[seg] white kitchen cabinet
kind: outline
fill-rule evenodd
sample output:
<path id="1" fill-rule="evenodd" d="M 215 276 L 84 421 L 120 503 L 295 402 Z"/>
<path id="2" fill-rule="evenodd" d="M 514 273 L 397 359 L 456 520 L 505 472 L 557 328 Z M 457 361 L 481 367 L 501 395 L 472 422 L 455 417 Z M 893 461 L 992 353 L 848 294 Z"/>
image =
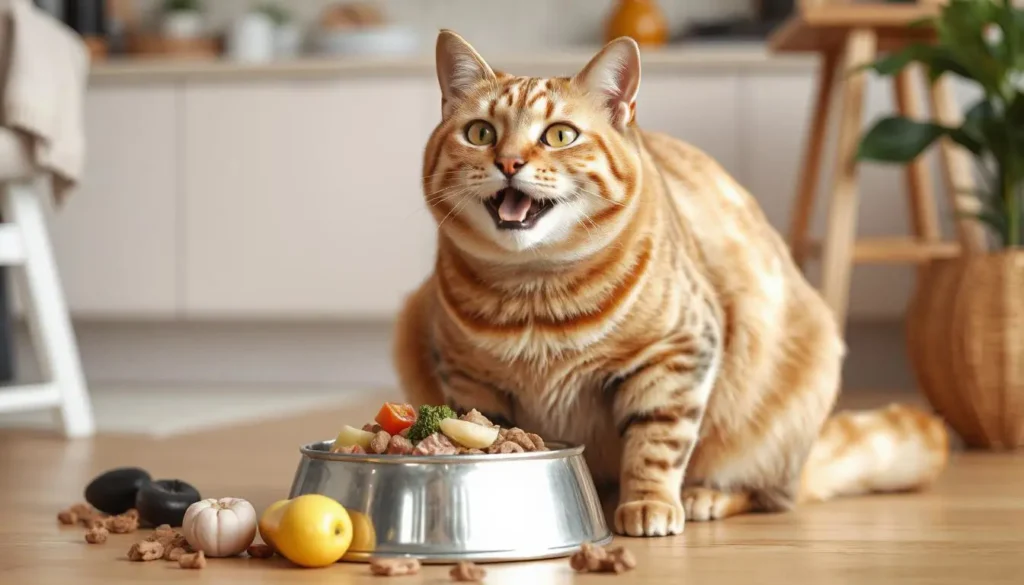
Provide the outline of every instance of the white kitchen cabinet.
<path id="1" fill-rule="evenodd" d="M 89 147 L 86 180 L 52 222 L 57 256 L 72 312 L 78 317 L 103 318 L 242 320 L 335 320 L 392 318 L 403 297 L 430 272 L 434 257 L 435 227 L 422 196 L 420 182 L 425 141 L 439 117 L 439 92 L 432 67 L 409 64 L 386 67 L 309 62 L 292 71 L 284 63 L 266 69 L 217 65 L 186 71 L 145 72 L 111 66 L 91 82 L 86 107 Z M 721 64 L 682 54 L 676 66 L 665 56 L 645 70 L 637 111 L 641 127 L 671 134 L 708 152 L 752 192 L 777 230 L 786 233 L 814 90 L 814 68 L 802 66 L 778 66 L 714 54 Z M 908 229 L 902 171 L 868 164 L 861 171 L 861 235 L 897 234 Z M 911 267 L 860 267 L 852 274 L 851 313 L 855 318 L 900 316 L 914 276 Z M 865 122 L 892 108 L 889 83 L 871 82 Z M 815 234 L 821 234 L 826 200 L 823 195 L 814 220 Z M 561 71 L 575 67 L 575 60 L 536 66 Z M 825 166 L 835 164 L 830 139 Z M 830 184 L 826 167 L 821 185 L 824 196 Z M 810 278 L 817 283 L 817 264 L 811 264 Z"/>
<path id="2" fill-rule="evenodd" d="M 434 79 L 426 77 L 261 81 L 232 84 L 194 84 L 184 90 L 184 270 L 185 312 L 190 317 L 245 318 L 392 318 L 402 298 L 428 274 L 433 261 L 434 227 L 423 200 L 419 181 L 425 140 L 439 116 L 439 96 Z"/>
<path id="3" fill-rule="evenodd" d="M 113 86 L 90 88 L 85 104 L 87 139 L 86 168 L 82 184 L 52 216 L 51 229 L 58 267 L 71 311 L 77 316 L 113 318 L 150 318 L 175 316 L 178 306 L 178 241 L 180 116 L 177 86 L 170 84 L 139 86 Z"/>

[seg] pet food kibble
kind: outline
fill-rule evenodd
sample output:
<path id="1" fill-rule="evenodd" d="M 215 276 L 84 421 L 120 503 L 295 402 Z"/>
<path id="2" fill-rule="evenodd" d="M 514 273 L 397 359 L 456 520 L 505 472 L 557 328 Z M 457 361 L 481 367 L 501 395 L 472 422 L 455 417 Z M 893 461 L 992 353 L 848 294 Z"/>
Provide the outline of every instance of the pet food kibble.
<path id="1" fill-rule="evenodd" d="M 128 553 L 129 560 L 139 562 L 156 560 L 162 558 L 164 551 L 164 547 L 158 542 L 141 541 L 133 544 Z"/>
<path id="2" fill-rule="evenodd" d="M 88 530 L 85 534 L 85 539 L 88 544 L 102 544 L 106 542 L 110 533 L 104 526 L 98 526 Z"/>
<path id="3" fill-rule="evenodd" d="M 130 533 L 137 530 L 139 524 L 137 516 L 128 516 L 122 515 L 120 516 L 114 516 L 106 519 L 106 527 L 111 533 L 120 534 Z"/>
<path id="4" fill-rule="evenodd" d="M 361 429 L 345 424 L 330 448 L 330 452 L 352 455 L 404 455 L 427 456 L 468 455 L 496 455 L 550 450 L 541 436 L 511 425 L 506 418 L 498 418 L 496 423 L 474 408 L 459 417 L 451 405 L 421 405 L 418 410 L 407 404 L 385 403 L 373 422 L 365 423 Z M 502 428 L 506 423 L 510 428 Z"/>
<path id="5" fill-rule="evenodd" d="M 418 573 L 420 569 L 420 562 L 416 559 L 372 559 L 370 565 L 370 570 L 374 575 L 387 576 L 397 576 L 410 575 Z"/>
<path id="6" fill-rule="evenodd" d="M 206 565 L 206 559 L 204 554 L 201 550 L 197 552 L 181 555 L 178 561 L 180 569 L 203 569 Z"/>
<path id="7" fill-rule="evenodd" d="M 459 562 L 457 566 L 450 571 L 450 576 L 453 581 L 462 582 L 477 582 L 482 580 L 486 575 L 486 571 L 482 568 L 470 562 Z"/>
<path id="8" fill-rule="evenodd" d="M 376 432 L 373 438 L 370 442 L 370 447 L 369 451 L 375 454 L 382 454 L 387 451 L 391 440 L 391 435 L 386 431 L 381 430 Z"/>
<path id="9" fill-rule="evenodd" d="M 527 433 L 527 435 L 533 443 L 535 447 L 534 450 L 537 451 L 546 451 L 548 450 L 543 440 L 539 435 L 532 433 Z"/>
<path id="10" fill-rule="evenodd" d="M 399 434 L 399 435 L 392 436 L 387 449 L 387 454 L 394 454 L 407 455 L 412 453 L 414 449 L 414 444 L 405 437 Z"/>
<path id="11" fill-rule="evenodd" d="M 578 572 L 598 571 L 601 562 L 607 557 L 606 551 L 602 548 L 593 546 L 589 543 L 584 543 L 579 551 L 573 554 L 570 559 L 570 564 L 573 569 Z"/>
<path id="12" fill-rule="evenodd" d="M 57 517 L 59 522 L 64 525 L 75 525 L 78 521 L 78 517 L 76 513 L 70 510 L 64 510 L 59 512 Z"/>
<path id="13" fill-rule="evenodd" d="M 475 409 L 474 408 L 460 418 L 462 420 L 488 427 L 494 427 L 495 425 L 485 416 Z"/>
<path id="14" fill-rule="evenodd" d="M 636 568 L 636 561 L 634 555 L 622 546 L 608 549 L 585 543 L 577 553 L 570 558 L 570 565 L 577 572 L 621 573 Z"/>
<path id="15" fill-rule="evenodd" d="M 86 503 L 78 503 L 62 511 L 58 515 L 58 519 L 62 524 L 71 525 L 77 523 L 88 529 L 93 527 L 94 522 L 104 520 L 104 515 Z"/>
<path id="16" fill-rule="evenodd" d="M 489 448 L 487 452 L 490 454 L 503 454 L 520 453 L 524 452 L 524 448 L 520 445 L 511 441 L 507 441 L 501 442 L 500 440 Z"/>
<path id="17" fill-rule="evenodd" d="M 619 547 L 609 552 L 609 556 L 613 558 L 615 564 L 614 569 L 614 573 L 620 573 L 625 571 L 634 569 L 637 565 L 635 557 L 630 551 L 622 547 Z"/>
<path id="18" fill-rule="evenodd" d="M 510 429 L 506 437 L 506 441 L 515 443 L 522 447 L 524 451 L 531 451 L 535 449 L 535 446 L 533 442 L 528 436 L 526 432 L 518 428 Z"/>
<path id="19" fill-rule="evenodd" d="M 253 558 L 264 559 L 272 557 L 274 553 L 273 549 L 269 546 L 265 544 L 253 544 L 247 548 L 247 555 Z"/>
<path id="20" fill-rule="evenodd" d="M 457 454 L 458 450 L 452 442 L 444 435 L 440 433 L 434 433 L 425 438 L 417 444 L 413 452 L 416 455 L 453 455 Z"/>

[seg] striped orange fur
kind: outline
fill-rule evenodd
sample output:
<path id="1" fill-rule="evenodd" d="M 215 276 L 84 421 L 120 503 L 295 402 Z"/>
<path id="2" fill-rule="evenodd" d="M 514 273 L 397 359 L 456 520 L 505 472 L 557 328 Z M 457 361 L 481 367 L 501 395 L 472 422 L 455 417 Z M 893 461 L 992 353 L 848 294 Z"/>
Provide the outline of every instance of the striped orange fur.
<path id="1" fill-rule="evenodd" d="M 412 403 L 447 403 L 459 409 L 475 409 L 554 439 L 585 444 L 588 463 L 597 481 L 619 483 L 620 501 L 614 520 L 618 533 L 642 536 L 680 533 L 686 520 L 709 520 L 746 512 L 787 510 L 797 501 L 884 489 L 908 489 L 929 483 L 945 463 L 945 429 L 929 415 L 898 408 L 828 419 L 837 395 L 844 347 L 831 312 L 791 261 L 787 248 L 750 195 L 713 160 L 698 149 L 665 135 L 638 129 L 635 102 L 640 83 L 640 54 L 636 43 L 625 38 L 610 43 L 574 77 L 541 79 L 495 72 L 463 38 L 443 30 L 437 44 L 437 71 L 442 94 L 442 119 L 429 138 L 424 155 L 423 190 L 439 229 L 435 271 L 407 300 L 396 329 L 395 360 L 403 388 Z M 911 464 L 898 470 L 893 453 Z"/>

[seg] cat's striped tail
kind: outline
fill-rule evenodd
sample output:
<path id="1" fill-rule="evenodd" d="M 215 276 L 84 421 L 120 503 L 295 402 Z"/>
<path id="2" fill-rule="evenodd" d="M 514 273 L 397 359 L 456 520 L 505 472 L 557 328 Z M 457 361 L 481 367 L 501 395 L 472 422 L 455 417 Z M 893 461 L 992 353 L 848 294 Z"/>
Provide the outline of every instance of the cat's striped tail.
<path id="1" fill-rule="evenodd" d="M 849 496 L 880 492 L 910 491 L 920 489 L 933 482 L 946 466 L 949 452 L 949 436 L 942 419 L 909 406 L 894 404 L 878 410 L 837 413 L 826 422 L 810 454 L 803 471 L 799 500 L 805 502 L 826 500 L 841 496 Z"/>

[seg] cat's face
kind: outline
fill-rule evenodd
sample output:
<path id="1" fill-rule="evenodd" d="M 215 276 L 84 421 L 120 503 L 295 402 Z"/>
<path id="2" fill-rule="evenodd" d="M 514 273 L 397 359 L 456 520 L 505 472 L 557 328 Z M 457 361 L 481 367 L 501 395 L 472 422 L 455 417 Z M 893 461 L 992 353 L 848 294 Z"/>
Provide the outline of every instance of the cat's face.
<path id="1" fill-rule="evenodd" d="M 443 31 L 438 42 L 438 75 L 442 91 L 442 120 L 427 144 L 424 163 L 424 196 L 443 233 L 461 248 L 477 256 L 511 263 L 537 258 L 564 260 L 582 256 L 608 244 L 625 218 L 639 186 L 637 151 L 623 134 L 632 117 L 639 76 L 639 58 L 635 43 L 626 40 L 608 45 L 577 77 L 546 79 L 495 74 L 461 37 Z"/>

